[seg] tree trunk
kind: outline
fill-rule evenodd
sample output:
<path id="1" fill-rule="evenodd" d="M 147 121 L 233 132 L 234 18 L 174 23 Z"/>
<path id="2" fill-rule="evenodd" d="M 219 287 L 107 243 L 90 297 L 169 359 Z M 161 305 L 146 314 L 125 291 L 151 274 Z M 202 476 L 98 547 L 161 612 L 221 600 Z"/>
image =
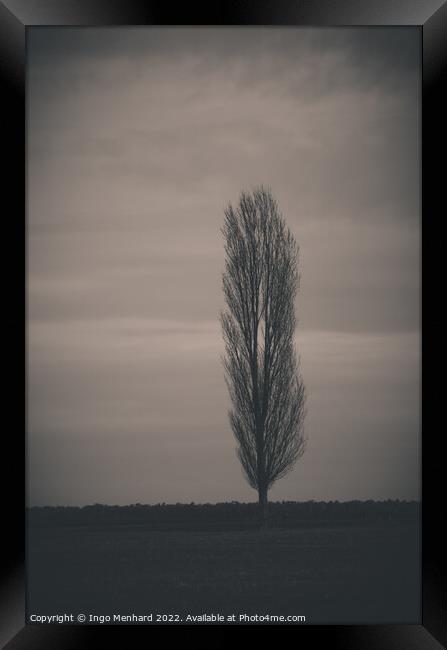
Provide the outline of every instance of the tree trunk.
<path id="1" fill-rule="evenodd" d="M 259 501 L 259 525 L 261 529 L 265 529 L 267 527 L 268 501 L 268 493 L 267 488 L 261 487 L 258 489 Z"/>

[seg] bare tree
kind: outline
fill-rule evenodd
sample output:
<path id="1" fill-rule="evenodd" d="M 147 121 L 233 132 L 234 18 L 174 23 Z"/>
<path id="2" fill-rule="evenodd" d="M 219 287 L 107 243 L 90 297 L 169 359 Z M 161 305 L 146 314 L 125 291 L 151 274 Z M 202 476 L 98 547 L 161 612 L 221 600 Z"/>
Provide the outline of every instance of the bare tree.
<path id="1" fill-rule="evenodd" d="M 237 207 L 227 206 L 222 232 L 225 239 L 226 262 L 223 277 L 223 290 L 227 307 L 220 316 L 226 351 L 223 361 L 226 381 L 232 404 L 229 416 L 232 429 L 238 444 L 237 452 L 246 478 L 251 487 L 258 491 L 261 527 L 266 525 L 268 497 L 268 491 L 275 481 L 285 476 L 305 450 L 303 429 L 305 394 L 294 344 L 294 334 L 297 322 L 295 314 L 294 301 L 299 286 L 298 255 L 299 250 L 295 238 L 288 228 L 269 189 L 261 187 L 250 193 L 242 192 Z"/>

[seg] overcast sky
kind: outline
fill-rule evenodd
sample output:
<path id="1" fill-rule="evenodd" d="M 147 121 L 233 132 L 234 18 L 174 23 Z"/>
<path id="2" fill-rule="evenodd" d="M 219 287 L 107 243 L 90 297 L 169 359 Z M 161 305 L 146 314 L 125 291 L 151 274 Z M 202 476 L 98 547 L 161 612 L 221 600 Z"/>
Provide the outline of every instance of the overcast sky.
<path id="1" fill-rule="evenodd" d="M 228 400 L 220 358 L 223 350 L 218 314 L 223 304 L 221 278 L 224 262 L 221 228 L 225 205 L 237 202 L 241 190 L 269 184 L 300 246 L 301 288 L 296 306 L 299 320 L 296 341 L 308 395 L 305 431 L 309 446 L 293 472 L 271 489 L 271 500 L 419 499 L 420 375 L 420 32 L 414 28 L 281 28 L 105 28 L 101 29 L 31 28 L 28 32 L 28 425 L 29 501 L 32 505 L 55 504 L 248 501 L 258 498 L 243 478 L 227 416 Z"/>

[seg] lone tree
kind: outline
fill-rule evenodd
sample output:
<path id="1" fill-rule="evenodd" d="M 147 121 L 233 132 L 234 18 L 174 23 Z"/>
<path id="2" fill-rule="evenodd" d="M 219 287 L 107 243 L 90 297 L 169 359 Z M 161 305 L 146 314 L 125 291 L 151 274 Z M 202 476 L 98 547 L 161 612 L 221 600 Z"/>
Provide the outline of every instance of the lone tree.
<path id="1" fill-rule="evenodd" d="M 222 232 L 225 239 L 226 262 L 223 277 L 223 290 L 227 307 L 220 315 L 226 354 L 223 360 L 226 381 L 232 404 L 229 416 L 232 429 L 238 444 L 237 452 L 246 478 L 251 487 L 259 492 L 260 526 L 266 526 L 268 491 L 275 481 L 285 476 L 305 450 L 303 430 L 305 391 L 300 375 L 294 344 L 294 333 L 297 321 L 293 302 L 299 286 L 298 259 L 298 246 L 282 215 L 270 190 L 261 187 L 250 193 L 242 192 L 237 207 L 227 206 Z"/>

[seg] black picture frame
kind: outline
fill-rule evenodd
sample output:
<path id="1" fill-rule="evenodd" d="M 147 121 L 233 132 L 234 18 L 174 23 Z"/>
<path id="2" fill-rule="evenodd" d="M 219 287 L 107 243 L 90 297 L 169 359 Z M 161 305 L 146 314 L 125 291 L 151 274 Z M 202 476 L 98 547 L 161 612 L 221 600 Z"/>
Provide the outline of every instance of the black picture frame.
<path id="1" fill-rule="evenodd" d="M 175 4 L 140 0 L 4 0 L 0 5 L 0 73 L 2 92 L 2 154 L 6 162 L 3 187 L 3 227 L 4 293 L 4 320 L 7 330 L 3 340 L 7 365 L 3 375 L 8 379 L 4 394 L 3 469 L 2 473 L 4 514 L 0 585 L 0 645 L 10 650 L 64 648 L 105 648 L 116 642 L 121 647 L 135 647 L 174 635 L 180 642 L 215 648 L 228 643 L 245 642 L 245 636 L 254 632 L 251 626 L 167 627 L 121 626 L 25 626 L 25 524 L 26 460 L 25 456 L 26 404 L 25 294 L 26 272 L 25 182 L 26 176 L 25 131 L 25 72 L 26 29 L 35 25 L 105 26 L 110 25 L 216 25 L 413 26 L 420 28 L 423 47 L 422 126 L 422 171 L 423 351 L 422 486 L 422 600 L 423 604 L 422 625 L 334 626 L 297 625 L 293 627 L 294 642 L 306 648 L 320 643 L 334 648 L 435 649 L 447 644 L 447 598 L 443 541 L 440 534 L 445 508 L 442 502 L 443 460 L 440 409 L 441 388 L 436 386 L 435 363 L 441 350 L 440 293 L 436 305 L 433 299 L 442 260 L 438 230 L 442 214 L 444 164 L 437 164 L 436 152 L 442 151 L 444 119 L 447 106 L 442 96 L 447 75 L 447 3 L 441 0 L 239 0 L 214 2 L 200 8 L 192 3 Z M 267 644 L 272 633 L 277 641 L 278 626 L 264 626 L 261 632 Z M 13 470 L 5 479 L 7 466 Z M 136 639 L 129 643 L 129 635 Z"/>

